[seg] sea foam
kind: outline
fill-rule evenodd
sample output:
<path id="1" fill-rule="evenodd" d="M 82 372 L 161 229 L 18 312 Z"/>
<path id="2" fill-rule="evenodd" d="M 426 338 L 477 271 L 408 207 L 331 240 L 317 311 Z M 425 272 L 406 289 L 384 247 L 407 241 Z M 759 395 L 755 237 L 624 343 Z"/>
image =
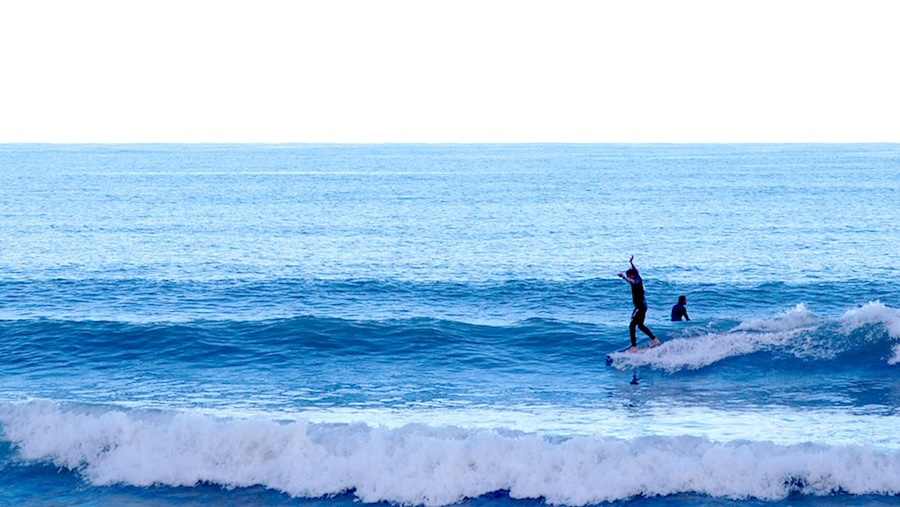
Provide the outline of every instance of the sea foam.
<path id="1" fill-rule="evenodd" d="M 886 330 L 891 339 L 896 340 L 900 340 L 900 311 L 888 307 L 880 302 L 873 302 L 858 308 L 852 309 L 846 312 L 842 319 L 845 332 L 848 333 L 865 326 L 874 325 L 882 325 Z M 894 365 L 900 363 L 900 343 L 892 346 L 893 355 L 888 361 L 889 364 Z"/>
<path id="2" fill-rule="evenodd" d="M 807 444 L 785 446 L 761 441 L 718 442 L 694 436 L 648 437 L 626 440 L 594 436 L 559 438 L 503 430 L 411 425 L 393 428 L 363 424 L 315 424 L 301 419 L 281 422 L 264 419 L 225 419 L 190 413 L 151 413 L 107 407 L 67 407 L 45 399 L 0 406 L 3 437 L 13 444 L 23 460 L 51 463 L 79 473 L 93 485 L 182 486 L 210 483 L 230 488 L 259 485 L 299 497 L 320 497 L 350 492 L 364 502 L 383 501 L 430 506 L 445 505 L 497 491 L 508 491 L 511 498 L 540 498 L 552 504 L 585 505 L 643 496 L 697 493 L 722 498 L 782 499 L 792 493 L 824 495 L 835 493 L 900 495 L 900 451 L 878 451 L 869 447 L 841 447 Z"/>
<path id="3" fill-rule="evenodd" d="M 638 354 L 622 353 L 611 354 L 614 366 L 620 370 L 646 366 L 670 372 L 700 369 L 729 358 L 748 355 L 761 352 L 776 352 L 798 358 L 811 359 L 832 359 L 842 353 L 852 349 L 862 347 L 885 337 L 892 340 L 900 340 L 900 311 L 890 308 L 879 302 L 871 302 L 861 307 L 849 310 L 837 319 L 828 319 L 811 312 L 805 304 L 799 304 L 787 311 L 772 318 L 747 321 L 725 331 L 711 331 L 701 335 L 667 340 L 660 346 Z M 892 346 L 892 357 L 887 360 L 890 365 L 900 363 L 900 343 Z M 858 333 L 867 328 L 871 328 L 870 332 Z"/>

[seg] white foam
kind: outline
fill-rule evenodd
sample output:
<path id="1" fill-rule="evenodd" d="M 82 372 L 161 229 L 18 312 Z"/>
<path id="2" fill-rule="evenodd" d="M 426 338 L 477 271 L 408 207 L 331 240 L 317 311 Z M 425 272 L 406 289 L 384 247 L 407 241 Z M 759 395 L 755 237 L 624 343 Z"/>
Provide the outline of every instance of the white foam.
<path id="1" fill-rule="evenodd" d="M 875 301 L 858 308 L 847 311 L 842 318 L 842 325 L 845 333 L 849 333 L 862 327 L 875 324 L 882 325 L 887 330 L 889 337 L 895 340 L 900 339 L 900 311 L 888 307 L 879 301 Z M 892 350 L 893 355 L 888 360 L 888 364 L 893 365 L 900 364 L 900 343 L 893 345 Z"/>
<path id="2" fill-rule="evenodd" d="M 900 311 L 888 307 L 879 301 L 875 301 L 858 308 L 851 309 L 844 314 L 841 319 L 844 330 L 848 333 L 866 325 L 877 324 L 883 325 L 892 339 L 900 339 Z"/>
<path id="3" fill-rule="evenodd" d="M 741 323 L 732 329 L 722 332 L 711 332 L 700 336 L 667 340 L 661 346 L 636 354 L 621 353 L 613 354 L 615 368 L 624 369 L 647 366 L 671 372 L 686 369 L 698 369 L 731 357 L 746 355 L 765 350 L 779 349 L 796 357 L 832 358 L 852 344 L 821 340 L 816 332 L 824 328 L 847 336 L 863 327 L 875 325 L 878 330 L 885 329 L 892 340 L 900 339 L 900 311 L 890 308 L 879 302 L 873 302 L 848 311 L 836 321 L 823 319 L 801 304 L 774 318 L 754 320 Z M 892 347 L 892 357 L 887 360 L 889 364 L 900 364 L 900 342 Z M 884 336 L 882 330 L 869 335 L 863 339 L 874 340 Z"/>
<path id="4" fill-rule="evenodd" d="M 649 366 L 671 372 L 686 369 L 699 369 L 727 358 L 751 354 L 759 351 L 797 344 L 798 337 L 808 334 L 818 326 L 822 320 L 807 309 L 805 305 L 801 304 L 775 318 L 744 322 L 732 329 L 724 332 L 711 332 L 701 336 L 686 338 L 677 338 L 665 341 L 661 345 L 638 354 L 622 353 L 614 354 L 614 366 L 621 369 Z"/>
<path id="5" fill-rule="evenodd" d="M 807 308 L 806 304 L 800 303 L 793 308 L 771 319 L 760 319 L 744 322 L 738 325 L 734 330 L 741 331 L 769 332 L 786 331 L 811 327 L 820 323 L 821 319 Z"/>
<path id="6" fill-rule="evenodd" d="M 109 484 L 191 486 L 203 481 L 233 488 L 260 485 L 300 497 L 319 497 L 351 491 L 364 502 L 386 501 L 404 504 L 445 505 L 499 490 L 508 490 L 513 498 L 542 498 L 551 504 L 584 505 L 630 498 L 639 495 L 666 495 L 694 492 L 720 498 L 784 499 L 791 491 L 820 495 L 840 490 L 853 494 L 900 494 L 900 451 L 878 451 L 868 447 L 833 447 L 809 444 L 793 445 L 743 441 L 720 443 L 697 437 L 648 437 L 626 440 L 595 436 L 579 436 L 563 440 L 499 430 L 413 425 L 391 428 L 354 424 L 314 424 L 304 421 L 278 423 L 263 419 L 221 419 L 188 413 L 154 414 L 108 409 L 67 409 L 46 400 L 0 406 L 4 438 L 15 444 L 24 460 L 48 461 L 83 474 L 93 485 Z"/>

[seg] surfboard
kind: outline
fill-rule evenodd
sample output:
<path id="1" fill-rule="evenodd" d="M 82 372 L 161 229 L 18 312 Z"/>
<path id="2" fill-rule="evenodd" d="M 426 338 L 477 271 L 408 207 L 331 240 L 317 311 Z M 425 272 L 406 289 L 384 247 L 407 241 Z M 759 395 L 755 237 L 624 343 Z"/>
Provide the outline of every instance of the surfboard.
<path id="1" fill-rule="evenodd" d="M 616 357 L 622 354 L 627 354 L 631 346 L 629 345 L 622 349 L 611 352 L 606 355 L 606 365 L 611 366 L 614 364 Z M 646 339 L 638 343 L 638 349 L 635 353 L 642 353 L 655 347 L 651 346 L 652 342 L 650 339 Z"/>

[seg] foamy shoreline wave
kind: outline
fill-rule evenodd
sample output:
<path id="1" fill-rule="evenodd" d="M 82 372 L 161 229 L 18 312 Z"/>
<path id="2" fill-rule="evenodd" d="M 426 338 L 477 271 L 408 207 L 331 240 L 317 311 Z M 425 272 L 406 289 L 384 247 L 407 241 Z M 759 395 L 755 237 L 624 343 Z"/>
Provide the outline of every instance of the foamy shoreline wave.
<path id="1" fill-rule="evenodd" d="M 303 420 L 280 422 L 263 419 L 222 419 L 200 414 L 144 412 L 105 408 L 68 408 L 46 399 L 0 406 L 3 438 L 13 445 L 15 454 L 28 462 L 46 462 L 79 473 L 92 485 L 185 486 L 208 483 L 229 487 L 264 486 L 296 497 L 315 498 L 352 492 L 360 501 L 439 506 L 504 490 L 514 499 L 539 498 L 553 504 L 580 506 L 635 497 L 697 493 L 719 498 L 777 500 L 792 494 L 825 495 L 839 492 L 855 495 L 900 495 L 900 451 L 881 451 L 865 446 L 833 446 L 818 444 L 779 445 L 765 441 L 716 442 L 699 436 L 645 437 L 627 440 L 595 436 L 562 438 L 496 429 L 471 429 L 411 424 L 395 428 L 363 424 L 318 424 Z"/>

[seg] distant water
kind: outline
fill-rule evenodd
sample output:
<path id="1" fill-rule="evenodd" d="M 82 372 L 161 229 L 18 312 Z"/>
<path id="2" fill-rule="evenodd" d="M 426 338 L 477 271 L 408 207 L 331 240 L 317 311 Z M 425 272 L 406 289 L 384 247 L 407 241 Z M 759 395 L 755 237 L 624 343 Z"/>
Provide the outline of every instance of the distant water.
<path id="1" fill-rule="evenodd" d="M 0 145 L 0 495 L 0 505 L 286 505 L 340 507 L 369 503 L 511 507 L 615 505 L 662 506 L 896 505 L 900 500 L 900 145 Z M 632 253 L 645 281 L 649 310 L 647 324 L 665 343 L 643 354 L 605 356 L 629 344 L 630 287 L 614 275 L 626 269 Z M 690 322 L 669 322 L 668 314 L 679 295 L 687 295 Z"/>

